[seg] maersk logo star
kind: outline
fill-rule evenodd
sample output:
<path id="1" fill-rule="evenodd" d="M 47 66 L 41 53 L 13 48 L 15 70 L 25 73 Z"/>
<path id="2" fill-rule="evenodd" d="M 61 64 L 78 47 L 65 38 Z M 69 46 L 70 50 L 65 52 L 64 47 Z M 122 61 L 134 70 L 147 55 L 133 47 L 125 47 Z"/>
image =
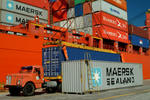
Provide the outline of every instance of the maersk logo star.
<path id="1" fill-rule="evenodd" d="M 7 0 L 7 1 L 6 5 L 7 9 L 12 10 L 14 9 L 14 5 L 13 1 Z"/>
<path id="2" fill-rule="evenodd" d="M 101 70 L 100 68 L 92 68 L 92 74 L 93 86 L 95 87 L 103 85 L 102 84 L 102 78 L 101 80 L 102 76 L 101 73 L 102 75 Z"/>
<path id="3" fill-rule="evenodd" d="M 11 14 L 6 14 L 6 21 L 10 23 L 13 23 L 13 15 Z"/>

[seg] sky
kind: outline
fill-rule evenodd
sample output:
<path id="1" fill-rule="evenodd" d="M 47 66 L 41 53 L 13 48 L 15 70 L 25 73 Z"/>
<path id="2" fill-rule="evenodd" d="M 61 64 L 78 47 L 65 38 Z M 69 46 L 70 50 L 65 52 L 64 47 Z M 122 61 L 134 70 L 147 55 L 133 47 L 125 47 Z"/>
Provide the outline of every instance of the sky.
<path id="1" fill-rule="evenodd" d="M 144 26 L 145 25 L 145 21 L 146 17 L 145 18 L 145 13 L 149 8 L 150 10 L 150 0 L 127 0 L 127 4 L 128 14 L 128 20 L 129 24 L 133 24 L 137 26 Z"/>

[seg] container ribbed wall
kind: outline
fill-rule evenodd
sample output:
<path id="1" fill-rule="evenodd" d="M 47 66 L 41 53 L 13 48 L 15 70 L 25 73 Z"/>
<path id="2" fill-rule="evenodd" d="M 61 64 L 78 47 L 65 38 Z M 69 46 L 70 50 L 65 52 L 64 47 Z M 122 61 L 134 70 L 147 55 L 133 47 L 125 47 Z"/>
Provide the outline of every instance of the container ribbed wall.
<path id="1" fill-rule="evenodd" d="M 89 61 L 89 65 L 91 69 L 91 74 L 88 74 L 88 63 L 87 63 L 83 60 L 79 60 L 81 61 L 67 61 L 62 63 L 62 74 L 63 72 L 62 78 L 63 76 L 62 85 L 62 92 L 71 93 L 84 93 L 90 91 L 88 90 L 94 91 L 98 91 L 112 89 L 119 88 L 136 86 L 144 84 L 143 83 L 142 66 L 141 64 L 123 63 L 110 62 L 98 61 Z M 90 82 L 91 84 L 88 83 L 88 77 L 90 77 L 90 75 L 92 79 Z M 90 87 L 92 88 L 89 88 Z"/>

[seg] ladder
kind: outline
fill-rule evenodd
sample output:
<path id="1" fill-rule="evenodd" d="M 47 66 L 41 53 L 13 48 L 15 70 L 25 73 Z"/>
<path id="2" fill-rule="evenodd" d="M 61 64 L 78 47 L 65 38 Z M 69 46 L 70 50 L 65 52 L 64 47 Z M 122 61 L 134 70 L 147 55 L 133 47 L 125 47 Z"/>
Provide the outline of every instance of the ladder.
<path id="1" fill-rule="evenodd" d="M 88 86 L 88 92 L 92 93 L 90 92 L 92 92 L 94 87 L 93 86 L 92 72 L 91 69 L 92 71 L 90 63 L 91 57 L 91 56 L 87 51 L 84 56 L 86 65 L 87 65 L 87 72 Z"/>
<path id="2" fill-rule="evenodd" d="M 98 88 L 98 85 L 97 82 L 95 81 L 95 79 L 93 79 L 94 71 L 92 69 L 91 65 L 90 65 L 91 55 L 87 51 L 84 56 L 85 57 L 85 63 L 87 66 L 88 91 L 90 93 L 97 91 L 96 88 Z M 93 83 L 95 83 L 96 86 L 93 86 Z M 92 72 L 93 72 L 93 73 Z"/>

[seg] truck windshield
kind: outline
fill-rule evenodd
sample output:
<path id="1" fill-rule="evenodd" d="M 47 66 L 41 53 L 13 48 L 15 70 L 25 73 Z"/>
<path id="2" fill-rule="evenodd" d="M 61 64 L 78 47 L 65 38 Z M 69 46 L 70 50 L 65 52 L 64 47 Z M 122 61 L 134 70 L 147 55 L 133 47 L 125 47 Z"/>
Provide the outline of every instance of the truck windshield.
<path id="1" fill-rule="evenodd" d="M 33 67 L 31 66 L 24 66 L 23 68 L 22 66 L 20 73 L 28 73 L 32 72 Z"/>

